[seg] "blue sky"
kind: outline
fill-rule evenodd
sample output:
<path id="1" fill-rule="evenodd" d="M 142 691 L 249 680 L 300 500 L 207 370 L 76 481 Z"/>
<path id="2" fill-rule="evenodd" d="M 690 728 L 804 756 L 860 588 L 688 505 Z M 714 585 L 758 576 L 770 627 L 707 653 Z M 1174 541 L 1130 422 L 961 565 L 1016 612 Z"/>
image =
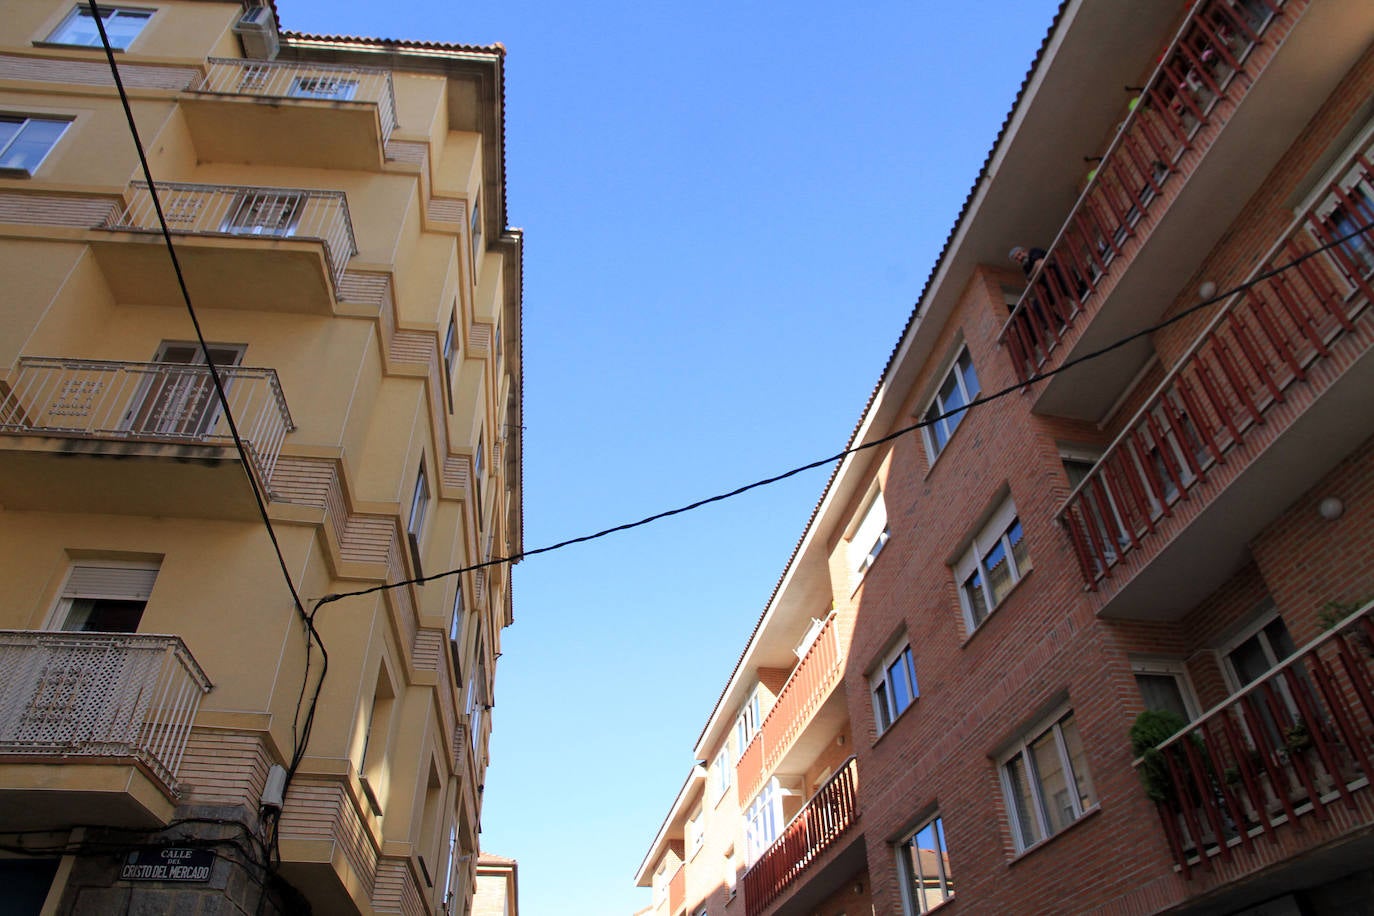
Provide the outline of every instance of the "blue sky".
<path id="1" fill-rule="evenodd" d="M 536 548 L 692 501 L 841 450 L 860 414 L 1054 13 L 1054 0 L 1022 2 L 690 3 L 325 3 L 320 0 L 277 0 L 284 27 L 301 31 L 506 45 L 508 207 L 511 223 L 526 230 L 524 301 L 526 548 Z M 697 512 L 528 560 L 515 568 L 515 626 L 503 634 L 482 838 L 484 849 L 519 859 L 523 916 L 627 916 L 650 902 L 632 877 L 692 762 L 692 745 L 777 579 L 828 476 L 825 468 Z"/>

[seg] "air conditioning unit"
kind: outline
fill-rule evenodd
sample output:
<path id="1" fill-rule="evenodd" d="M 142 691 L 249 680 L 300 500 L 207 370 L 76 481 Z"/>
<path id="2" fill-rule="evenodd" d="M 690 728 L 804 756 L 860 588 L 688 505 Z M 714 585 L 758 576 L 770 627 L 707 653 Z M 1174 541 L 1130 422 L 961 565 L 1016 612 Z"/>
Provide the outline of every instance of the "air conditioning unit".
<path id="1" fill-rule="evenodd" d="M 266 60 L 276 59 L 279 49 L 279 36 L 277 26 L 271 8 L 267 6 L 254 6 L 246 10 L 232 29 L 239 37 L 245 56 L 255 59 Z"/>

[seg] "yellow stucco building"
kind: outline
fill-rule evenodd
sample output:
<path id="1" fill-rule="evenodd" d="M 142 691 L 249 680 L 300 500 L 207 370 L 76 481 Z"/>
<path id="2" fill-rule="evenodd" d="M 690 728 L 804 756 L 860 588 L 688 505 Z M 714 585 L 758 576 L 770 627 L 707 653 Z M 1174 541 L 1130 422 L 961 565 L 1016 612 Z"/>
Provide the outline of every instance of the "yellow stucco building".
<path id="1" fill-rule="evenodd" d="M 466 913 L 472 902 L 496 656 L 512 614 L 508 563 L 319 604 L 318 599 L 517 555 L 521 550 L 521 233 L 506 226 L 502 48 L 310 36 L 278 30 L 274 7 L 214 0 L 160 0 L 102 7 L 102 16 L 206 348 L 198 345 L 92 12 L 70 0 L 0 0 L 0 885 L 18 913 Z M 281 551 L 279 561 L 249 484 L 256 482 Z M 221 372 L 227 411 L 216 393 L 206 358 Z"/>

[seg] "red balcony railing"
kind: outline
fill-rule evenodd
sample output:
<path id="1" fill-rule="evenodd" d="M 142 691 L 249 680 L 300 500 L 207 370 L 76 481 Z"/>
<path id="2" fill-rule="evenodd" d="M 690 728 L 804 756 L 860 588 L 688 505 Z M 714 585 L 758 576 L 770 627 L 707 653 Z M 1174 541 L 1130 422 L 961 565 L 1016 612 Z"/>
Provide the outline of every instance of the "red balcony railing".
<path id="1" fill-rule="evenodd" d="M 1251 275 L 1251 285 L 1231 299 L 1065 503 L 1058 516 L 1072 538 L 1086 584 L 1093 589 L 1130 552 L 1164 540 L 1155 536 L 1156 524 L 1228 458 L 1228 454 L 1258 429 L 1295 383 L 1328 384 L 1309 377 L 1315 365 L 1332 357 L 1332 346 L 1355 329 L 1355 322 L 1374 298 L 1374 171 L 1370 147 L 1365 147 L 1271 251 L 1270 257 Z"/>
<path id="2" fill-rule="evenodd" d="M 746 916 L 758 916 L 818 857 L 856 822 L 858 815 L 856 790 L 858 779 L 856 758 L 851 757 L 817 792 L 788 824 L 779 837 L 743 876 Z"/>
<path id="3" fill-rule="evenodd" d="M 1302 831 L 1300 819 L 1308 817 L 1340 829 L 1328 809 L 1341 804 L 1357 810 L 1357 794 L 1367 790 L 1374 745 L 1374 605 L 1369 605 L 1135 763 L 1154 793 L 1166 838 L 1179 869 L 1189 879 L 1195 866 L 1211 869 L 1213 857 L 1229 863 L 1237 856 L 1251 855 L 1261 834 L 1277 841 L 1286 824 Z M 1312 831 L 1312 844 L 1331 840 Z"/>
<path id="4" fill-rule="evenodd" d="M 741 805 L 756 795 L 767 775 L 771 773 L 816 711 L 839 682 L 842 672 L 843 653 L 836 616 L 833 611 L 778 695 L 777 700 L 737 764 L 737 781 Z"/>
<path id="5" fill-rule="evenodd" d="M 677 914 L 685 902 L 686 892 L 686 867 L 680 864 L 669 882 L 668 892 L 669 914 Z"/>
<path id="6" fill-rule="evenodd" d="M 1253 83 L 1254 72 L 1243 78 L 1251 53 L 1281 13 L 1285 0 L 1206 0 L 1197 3 L 1168 47 L 1100 163 L 1016 305 L 998 340 L 1009 352 L 1018 375 L 1023 382 L 1042 368 L 1074 323 L 1101 304 L 1101 292 L 1131 237 L 1148 234 L 1154 223 L 1145 217 L 1168 206 L 1169 190 L 1195 168 L 1220 131 L 1222 119 L 1212 122 L 1222 100 L 1238 105 Z"/>

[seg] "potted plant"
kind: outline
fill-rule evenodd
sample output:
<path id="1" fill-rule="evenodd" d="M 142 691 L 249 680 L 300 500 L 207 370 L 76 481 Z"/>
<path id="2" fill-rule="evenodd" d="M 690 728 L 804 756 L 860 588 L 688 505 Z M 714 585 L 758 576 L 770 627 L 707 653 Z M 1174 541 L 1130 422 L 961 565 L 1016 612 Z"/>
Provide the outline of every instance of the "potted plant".
<path id="1" fill-rule="evenodd" d="M 1131 727 L 1129 735 L 1133 755 L 1141 760 L 1137 771 L 1148 797 L 1157 802 L 1177 802 L 1177 793 L 1164 753 L 1158 746 L 1188 726 L 1183 717 L 1172 711 L 1147 709 L 1139 714 Z M 1180 759 L 1178 750 L 1174 749 L 1175 761 L 1186 766 L 1186 761 Z"/>

